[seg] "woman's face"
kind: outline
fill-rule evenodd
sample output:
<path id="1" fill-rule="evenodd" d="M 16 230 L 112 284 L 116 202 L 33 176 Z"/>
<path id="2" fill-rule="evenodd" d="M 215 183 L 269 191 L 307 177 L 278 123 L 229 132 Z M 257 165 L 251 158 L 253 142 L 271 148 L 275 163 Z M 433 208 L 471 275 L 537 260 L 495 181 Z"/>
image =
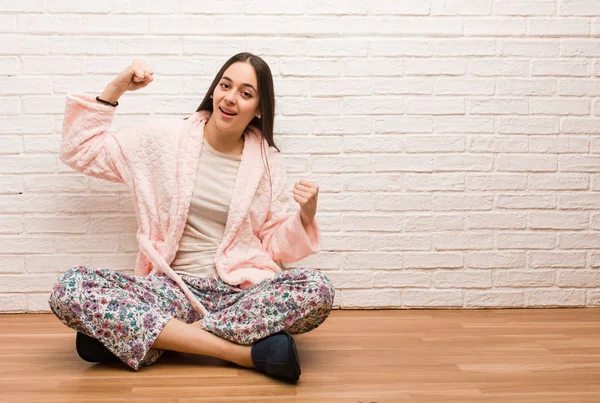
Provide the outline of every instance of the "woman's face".
<path id="1" fill-rule="evenodd" d="M 214 90 L 213 95 L 213 116 L 217 127 L 223 131 L 232 132 L 232 131 L 242 133 L 255 116 L 261 114 L 258 109 L 259 101 L 257 79 L 254 69 L 249 63 L 243 62 L 236 62 L 226 69 Z"/>

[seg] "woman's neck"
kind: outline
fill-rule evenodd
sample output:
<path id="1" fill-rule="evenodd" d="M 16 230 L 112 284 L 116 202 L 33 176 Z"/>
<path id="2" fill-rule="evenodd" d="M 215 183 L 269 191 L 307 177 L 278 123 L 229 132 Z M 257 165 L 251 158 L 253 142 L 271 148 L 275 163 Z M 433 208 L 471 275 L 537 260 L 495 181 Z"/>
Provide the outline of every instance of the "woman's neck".
<path id="1" fill-rule="evenodd" d="M 231 155 L 240 155 L 242 154 L 244 142 L 243 133 L 225 132 L 218 129 L 213 119 L 211 117 L 205 125 L 204 130 L 204 136 L 206 140 L 213 149 L 224 154 Z"/>

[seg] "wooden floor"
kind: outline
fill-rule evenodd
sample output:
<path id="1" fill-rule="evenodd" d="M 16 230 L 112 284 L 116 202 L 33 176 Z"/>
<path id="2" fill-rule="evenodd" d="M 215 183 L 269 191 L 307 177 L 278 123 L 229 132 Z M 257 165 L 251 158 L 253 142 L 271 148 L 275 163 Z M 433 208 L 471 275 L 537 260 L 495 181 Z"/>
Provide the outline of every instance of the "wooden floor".
<path id="1" fill-rule="evenodd" d="M 600 403 L 600 309 L 526 310 L 486 310 L 334 311 L 326 323 L 309 334 L 296 336 L 302 367 L 302 375 L 298 385 L 290 385 L 270 379 L 252 370 L 243 369 L 216 359 L 168 352 L 156 363 L 137 372 L 120 363 L 93 365 L 80 360 L 74 349 L 74 332 L 63 325 L 53 315 L 0 315 L 0 401 L 5 402 L 225 402 L 399 402 L 421 403 L 426 402 L 481 402 Z"/>

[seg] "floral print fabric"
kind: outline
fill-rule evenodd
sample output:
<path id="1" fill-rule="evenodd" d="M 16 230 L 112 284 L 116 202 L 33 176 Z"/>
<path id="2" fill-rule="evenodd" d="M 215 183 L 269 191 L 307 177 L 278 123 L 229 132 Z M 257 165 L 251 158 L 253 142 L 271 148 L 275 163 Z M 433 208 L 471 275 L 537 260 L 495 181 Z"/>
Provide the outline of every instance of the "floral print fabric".
<path id="1" fill-rule="evenodd" d="M 181 275 L 183 280 L 198 299 L 209 310 L 209 315 L 201 318 L 174 281 L 164 275 L 135 276 L 120 273 L 116 271 L 84 265 L 71 268 L 58 278 L 49 299 L 49 305 L 53 313 L 66 325 L 80 332 L 99 340 L 114 354 L 136 371 L 143 365 L 150 365 L 159 358 L 163 350 L 153 349 L 152 345 L 166 324 L 174 318 L 190 324 L 202 319 L 201 327 L 205 330 L 236 343 L 249 345 L 260 339 L 283 330 L 293 334 L 305 333 L 319 326 L 329 315 L 332 307 L 335 290 L 329 279 L 319 271 L 307 269 L 294 269 L 278 273 L 274 278 L 265 280 L 249 289 L 243 290 L 231 286 L 219 279 Z"/>

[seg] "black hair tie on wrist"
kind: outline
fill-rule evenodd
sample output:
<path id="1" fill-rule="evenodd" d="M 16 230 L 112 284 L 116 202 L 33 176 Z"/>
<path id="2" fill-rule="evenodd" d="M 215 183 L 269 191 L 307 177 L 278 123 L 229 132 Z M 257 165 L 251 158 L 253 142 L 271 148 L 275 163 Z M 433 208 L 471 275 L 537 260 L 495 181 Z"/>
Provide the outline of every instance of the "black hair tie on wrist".
<path id="1" fill-rule="evenodd" d="M 98 95 L 96 98 L 97 101 L 111 106 L 116 107 L 120 104 L 118 102 L 117 100 L 114 104 L 108 101 L 101 99 Z"/>

